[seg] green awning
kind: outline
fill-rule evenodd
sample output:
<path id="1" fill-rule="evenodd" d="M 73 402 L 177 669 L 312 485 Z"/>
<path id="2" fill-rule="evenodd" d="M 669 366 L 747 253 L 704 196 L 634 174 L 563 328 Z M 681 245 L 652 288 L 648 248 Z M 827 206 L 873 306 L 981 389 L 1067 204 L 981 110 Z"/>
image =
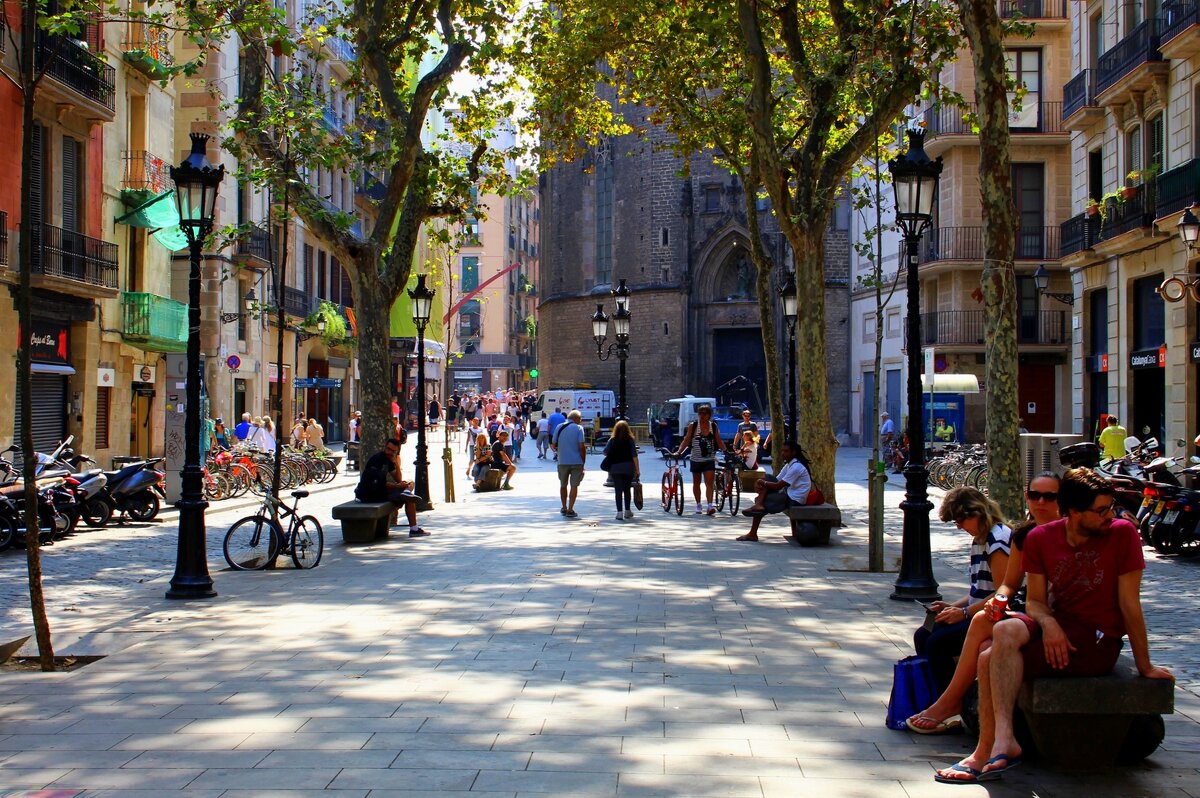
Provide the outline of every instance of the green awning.
<path id="1" fill-rule="evenodd" d="M 124 189 L 121 193 L 122 202 L 131 210 L 116 218 L 116 223 L 152 230 L 154 239 L 171 251 L 176 251 L 187 247 L 187 240 L 180 230 L 178 209 L 174 200 L 175 192 L 170 190 L 157 194 L 147 189 Z"/>

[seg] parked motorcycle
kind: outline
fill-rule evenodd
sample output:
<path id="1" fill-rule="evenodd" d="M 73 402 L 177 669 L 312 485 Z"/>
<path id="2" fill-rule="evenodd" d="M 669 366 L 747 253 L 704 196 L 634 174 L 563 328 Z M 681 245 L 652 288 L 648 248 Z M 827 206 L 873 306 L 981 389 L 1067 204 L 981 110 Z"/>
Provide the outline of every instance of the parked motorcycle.
<path id="1" fill-rule="evenodd" d="M 130 463 L 115 471 L 104 472 L 107 479 L 105 486 L 96 494 L 96 499 L 105 501 L 110 507 L 112 512 L 119 512 L 139 522 L 150 522 L 158 516 L 165 494 L 162 485 L 164 474 L 153 467 L 165 459 L 160 457 L 152 459 Z"/>

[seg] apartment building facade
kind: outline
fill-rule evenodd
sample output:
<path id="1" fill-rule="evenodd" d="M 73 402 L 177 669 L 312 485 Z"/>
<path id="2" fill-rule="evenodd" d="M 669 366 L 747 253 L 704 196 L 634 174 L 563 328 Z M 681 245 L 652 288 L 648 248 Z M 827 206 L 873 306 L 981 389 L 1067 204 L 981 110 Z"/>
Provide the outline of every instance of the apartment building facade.
<path id="1" fill-rule="evenodd" d="M 1017 290 L 1018 400 L 1023 426 L 1031 432 L 1066 432 L 1076 423 L 1072 392 L 1073 307 L 1050 294 L 1070 294 L 1070 267 L 1062 259 L 1059 242 L 1072 211 L 1072 136 L 1063 119 L 1063 88 L 1072 75 L 1071 25 L 1065 0 L 1001 0 L 1001 16 L 1024 18 L 1033 28 L 1030 36 L 1013 36 L 1005 43 L 1009 72 L 1024 89 L 1010 114 L 1013 196 L 1018 218 L 1014 267 Z M 965 107 L 933 104 L 918 108 L 914 123 L 925 130 L 925 152 L 944 163 L 933 225 L 922 237 L 919 255 L 923 349 L 933 348 L 935 373 L 929 412 L 955 419 L 960 439 L 983 441 L 985 421 L 987 347 L 980 280 L 984 264 L 982 211 L 978 185 L 979 147 L 968 113 L 975 111 L 971 101 Z M 906 401 L 905 339 L 907 304 L 901 243 L 894 234 L 885 237 L 883 271 L 889 286 L 898 277 L 899 283 L 880 320 L 876 320 L 874 291 L 856 280 L 852 334 L 854 439 L 869 444 L 878 428 L 880 411 L 887 410 L 897 423 L 909 412 Z M 966 49 L 941 74 L 942 85 L 970 100 L 974 97 L 973 65 Z M 876 324 L 884 325 L 883 365 L 878 375 L 874 368 Z M 860 278 L 870 271 L 868 259 L 856 255 L 854 268 Z M 856 241 L 875 223 L 856 218 Z M 1041 292 L 1034 274 L 1047 272 L 1049 287 Z M 880 407 L 872 402 L 874 380 L 880 381 Z M 894 221 L 891 198 L 887 197 L 886 224 Z"/>

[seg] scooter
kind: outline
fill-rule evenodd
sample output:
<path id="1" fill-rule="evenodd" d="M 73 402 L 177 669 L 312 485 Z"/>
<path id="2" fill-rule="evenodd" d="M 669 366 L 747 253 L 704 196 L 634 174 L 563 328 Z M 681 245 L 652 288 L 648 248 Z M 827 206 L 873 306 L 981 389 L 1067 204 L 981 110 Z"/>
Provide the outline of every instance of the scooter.
<path id="1" fill-rule="evenodd" d="M 82 518 L 90 527 L 103 527 L 108 523 L 114 511 L 113 506 L 102 498 L 101 494 L 108 481 L 108 477 L 92 458 L 86 455 L 77 453 L 68 447 L 62 449 L 54 464 L 70 471 L 68 482 L 72 482 Z"/>
<path id="2" fill-rule="evenodd" d="M 96 494 L 96 498 L 109 504 L 113 512 L 118 511 L 138 522 L 148 522 L 156 519 L 166 495 L 161 484 L 166 474 L 153 468 L 166 458 L 158 458 L 133 462 L 116 471 L 104 472 L 108 483 Z"/>

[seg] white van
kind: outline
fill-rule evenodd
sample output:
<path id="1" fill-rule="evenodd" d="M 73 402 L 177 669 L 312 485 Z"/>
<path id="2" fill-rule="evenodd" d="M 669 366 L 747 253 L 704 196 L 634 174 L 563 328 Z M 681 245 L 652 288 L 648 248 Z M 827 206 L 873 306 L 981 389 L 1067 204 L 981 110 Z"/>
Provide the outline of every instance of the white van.
<path id="1" fill-rule="evenodd" d="M 583 420 L 589 422 L 598 417 L 612 417 L 615 413 L 615 393 L 609 390 L 556 389 L 544 391 L 540 394 L 534 411 L 534 419 L 538 418 L 543 411 L 548 417 L 556 411 L 566 413 L 573 409 L 579 410 Z"/>

